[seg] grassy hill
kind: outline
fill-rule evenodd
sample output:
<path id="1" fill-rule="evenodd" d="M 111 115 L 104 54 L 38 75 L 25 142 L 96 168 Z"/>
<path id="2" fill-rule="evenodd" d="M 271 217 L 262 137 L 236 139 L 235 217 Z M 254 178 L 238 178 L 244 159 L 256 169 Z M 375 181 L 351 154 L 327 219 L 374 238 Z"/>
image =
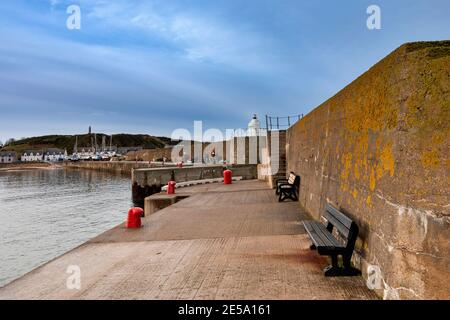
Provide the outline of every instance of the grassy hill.
<path id="1" fill-rule="evenodd" d="M 75 144 L 76 136 L 74 135 L 49 135 L 43 136 L 26 138 L 12 142 L 2 149 L 4 151 L 11 151 L 22 152 L 28 149 L 59 148 L 62 149 L 66 149 L 69 154 L 72 153 Z M 113 146 L 122 147 L 128 147 L 133 146 L 142 147 L 146 149 L 150 149 L 161 148 L 167 145 L 171 145 L 176 144 L 176 142 L 172 142 L 170 138 L 164 137 L 157 137 L 144 134 L 115 134 L 112 141 Z M 94 139 L 94 134 L 84 134 L 82 135 L 77 135 L 78 139 L 78 147 L 91 147 L 91 138 Z M 105 134 L 97 133 L 97 145 L 101 148 L 102 141 L 102 137 L 106 135 L 106 146 L 109 146 L 110 140 L 110 136 Z"/>

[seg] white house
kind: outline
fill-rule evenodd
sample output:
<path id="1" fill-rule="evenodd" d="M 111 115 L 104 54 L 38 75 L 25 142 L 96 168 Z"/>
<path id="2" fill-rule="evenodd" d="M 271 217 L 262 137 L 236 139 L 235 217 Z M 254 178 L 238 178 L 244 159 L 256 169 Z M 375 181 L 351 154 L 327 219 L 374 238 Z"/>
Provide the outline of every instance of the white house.
<path id="1" fill-rule="evenodd" d="M 47 148 L 43 153 L 43 160 L 46 161 L 53 162 L 62 161 L 66 159 L 67 159 L 67 151 L 65 150 L 54 148 Z"/>
<path id="2" fill-rule="evenodd" d="M 17 161 L 17 153 L 13 151 L 0 151 L 0 163 L 12 163 Z"/>
<path id="3" fill-rule="evenodd" d="M 22 162 L 31 162 L 42 161 L 43 159 L 43 151 L 41 150 L 27 150 L 22 154 L 21 159 Z"/>

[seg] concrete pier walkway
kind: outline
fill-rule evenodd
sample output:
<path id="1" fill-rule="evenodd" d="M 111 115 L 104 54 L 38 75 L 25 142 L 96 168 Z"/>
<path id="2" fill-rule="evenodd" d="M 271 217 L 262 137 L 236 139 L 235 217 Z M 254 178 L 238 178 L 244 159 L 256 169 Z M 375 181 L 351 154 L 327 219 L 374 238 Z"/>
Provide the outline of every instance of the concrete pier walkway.
<path id="1" fill-rule="evenodd" d="M 236 182 L 231 185 L 214 184 L 183 188 L 182 192 L 191 196 L 142 220 L 144 225 L 140 230 L 127 230 L 121 225 L 112 229 L 0 289 L 0 299 L 375 299 L 375 294 L 367 289 L 361 277 L 324 278 L 322 270 L 328 263 L 327 259 L 309 250 L 309 242 L 300 221 L 309 218 L 307 214 L 301 211 L 297 202 L 278 203 L 273 191 L 262 182 L 252 180 Z M 79 266 L 81 273 L 81 286 L 80 290 L 67 288 L 66 282 L 70 274 L 65 272 L 70 265 Z"/>

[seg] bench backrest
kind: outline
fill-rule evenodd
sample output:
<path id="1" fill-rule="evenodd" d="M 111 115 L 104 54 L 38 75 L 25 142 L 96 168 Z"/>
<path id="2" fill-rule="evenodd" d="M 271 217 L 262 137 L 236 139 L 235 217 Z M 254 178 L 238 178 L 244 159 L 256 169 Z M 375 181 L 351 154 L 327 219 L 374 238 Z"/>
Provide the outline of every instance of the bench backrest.
<path id="1" fill-rule="evenodd" d="M 300 184 L 300 176 L 295 175 L 292 171 L 289 175 L 288 182 L 289 184 L 294 185 L 298 188 Z"/>
<path id="2" fill-rule="evenodd" d="M 330 232 L 334 226 L 340 235 L 346 242 L 346 246 L 354 246 L 358 233 L 358 227 L 355 222 L 331 205 L 327 204 L 323 217 L 327 220 L 328 224 L 327 228 Z"/>

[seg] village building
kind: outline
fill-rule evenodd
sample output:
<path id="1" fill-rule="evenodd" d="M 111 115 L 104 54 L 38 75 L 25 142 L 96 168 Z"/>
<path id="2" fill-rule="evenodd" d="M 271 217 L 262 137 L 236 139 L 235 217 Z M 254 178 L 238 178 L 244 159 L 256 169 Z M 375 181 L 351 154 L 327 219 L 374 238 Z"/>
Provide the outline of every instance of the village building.
<path id="1" fill-rule="evenodd" d="M 21 161 L 24 162 L 36 162 L 43 161 L 43 151 L 41 150 L 26 150 L 21 156 Z"/>
<path id="2" fill-rule="evenodd" d="M 13 151 L 0 151 L 0 163 L 12 163 L 17 161 L 17 153 Z"/>
<path id="3" fill-rule="evenodd" d="M 64 161 L 66 158 L 67 160 L 67 151 L 65 150 L 60 149 L 56 148 L 49 148 L 45 150 L 43 154 L 43 159 L 44 161 L 53 162 Z"/>

